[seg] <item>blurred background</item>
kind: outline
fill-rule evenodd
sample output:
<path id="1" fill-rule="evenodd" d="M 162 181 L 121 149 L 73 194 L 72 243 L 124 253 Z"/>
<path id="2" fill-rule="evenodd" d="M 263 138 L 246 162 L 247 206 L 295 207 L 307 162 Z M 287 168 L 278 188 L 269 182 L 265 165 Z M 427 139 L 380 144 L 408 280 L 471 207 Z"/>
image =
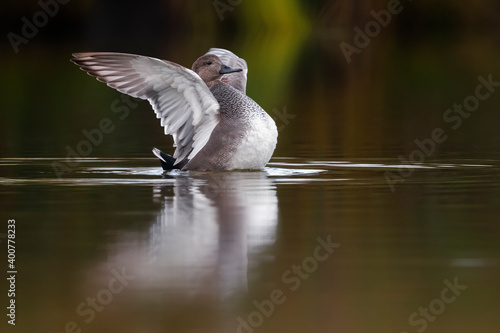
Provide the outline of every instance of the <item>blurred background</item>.
<path id="1" fill-rule="evenodd" d="M 290 117 L 282 131 L 275 156 L 393 157 L 414 149 L 413 139 L 429 137 L 431 129 L 443 126 L 443 112 L 474 92 L 479 75 L 493 74 L 493 78 L 500 78 L 498 55 L 500 50 L 500 2 L 493 0 L 476 1 L 401 1 L 402 11 L 391 19 L 360 53 L 353 53 L 349 64 L 339 45 L 344 42 L 354 45 L 355 27 L 365 30 L 366 23 L 375 20 L 369 11 L 387 10 L 388 0 L 338 1 L 241 1 L 235 6 L 223 1 L 146 1 L 141 3 L 113 0 L 102 1 L 74 0 L 58 7 L 57 13 L 25 44 L 21 43 L 16 54 L 7 37 L 3 38 L 0 56 L 2 62 L 0 144 L 2 156 L 17 157 L 65 157 L 67 145 L 74 146 L 83 139 L 82 130 L 95 128 L 102 117 L 110 117 L 110 105 L 120 94 L 87 76 L 69 61 L 72 51 L 110 51 L 142 54 L 173 61 L 188 67 L 211 47 L 228 48 L 248 61 L 249 69 L 248 94 L 280 122 L 276 110 L 286 110 Z M 89 157 L 110 156 L 149 157 L 152 145 L 170 144 L 146 102 L 142 102 L 125 121 L 121 121 Z M 493 94 L 440 148 L 436 155 L 461 153 L 469 157 L 486 155 L 498 147 L 499 94 Z M 0 5 L 1 20 L 5 37 L 10 31 L 22 37 L 23 16 L 31 20 L 41 8 L 37 1 L 5 0 Z"/>
<path id="2" fill-rule="evenodd" d="M 447 0 L 401 1 L 398 14 L 347 58 L 340 45 L 356 46 L 357 32 L 376 20 L 371 12 L 387 11 L 390 0 L 245 0 L 171 1 L 75 0 L 3 0 L 0 4 L 2 32 L 0 98 L 0 209 L 2 221 L 16 217 L 19 236 L 18 327 L 7 327 L 18 332 L 62 332 L 67 322 L 75 320 L 83 332 L 237 332 L 239 315 L 247 319 L 258 301 L 269 299 L 272 289 L 283 288 L 287 300 L 254 332 L 416 332 L 424 326 L 409 324 L 409 315 L 440 296 L 444 279 L 457 280 L 470 287 L 434 321 L 429 323 L 428 332 L 498 332 L 500 257 L 500 213 L 498 202 L 500 195 L 500 86 L 455 130 L 442 118 L 446 111 L 475 93 L 479 76 L 500 82 L 500 2 L 496 0 L 469 1 Z M 165 136 L 147 101 L 140 101 L 121 119 L 115 108 L 122 95 L 85 74 L 69 61 L 73 52 L 108 51 L 134 53 L 169 60 L 188 67 L 211 47 L 227 48 L 246 60 L 249 66 L 247 94 L 269 112 L 280 129 L 277 150 L 266 172 L 161 178 L 159 166 L 150 153 L 153 146 L 172 153 L 171 138 Z M 384 171 L 395 171 L 416 147 L 414 140 L 430 138 L 434 128 L 443 128 L 448 138 L 392 193 L 384 177 Z M 91 322 L 86 324 L 74 309 L 88 297 L 94 297 L 122 267 L 138 278 Z M 282 274 L 312 254 L 322 236 L 343 245 L 293 293 L 283 283 Z M 103 118 L 109 118 L 115 127 L 87 157 L 58 180 L 54 173 L 52 159 L 61 160 L 85 138 L 82 131 L 96 129 Z M 40 24 L 35 31 L 22 27 L 35 18 Z M 47 7 L 52 14 L 38 14 Z"/>

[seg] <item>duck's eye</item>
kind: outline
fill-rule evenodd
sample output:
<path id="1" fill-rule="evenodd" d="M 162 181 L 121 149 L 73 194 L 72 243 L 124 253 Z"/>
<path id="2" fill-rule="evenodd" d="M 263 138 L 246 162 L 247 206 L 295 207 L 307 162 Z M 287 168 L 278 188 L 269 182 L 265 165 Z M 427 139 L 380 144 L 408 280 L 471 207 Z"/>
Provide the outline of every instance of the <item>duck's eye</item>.
<path id="1" fill-rule="evenodd" d="M 204 64 L 209 65 L 213 64 L 212 63 L 212 61 L 208 61 Z"/>

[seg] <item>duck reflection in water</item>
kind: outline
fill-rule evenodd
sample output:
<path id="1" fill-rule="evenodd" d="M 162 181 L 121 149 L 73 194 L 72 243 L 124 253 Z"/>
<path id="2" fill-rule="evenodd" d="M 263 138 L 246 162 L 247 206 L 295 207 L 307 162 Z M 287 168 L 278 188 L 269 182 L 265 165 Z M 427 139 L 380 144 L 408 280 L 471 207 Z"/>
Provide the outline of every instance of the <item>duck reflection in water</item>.
<path id="1" fill-rule="evenodd" d="M 164 184 L 153 186 L 153 199 L 160 207 L 153 222 L 145 233 L 120 232 L 115 242 L 109 245 L 108 259 L 99 266 L 100 273 L 91 275 L 95 277 L 100 276 L 99 286 L 103 284 L 111 268 L 126 268 L 127 273 L 135 276 L 124 296 L 120 295 L 121 301 L 112 305 L 121 308 L 144 308 L 145 303 L 161 312 L 166 324 L 179 308 L 200 309 L 204 315 L 221 315 L 231 321 L 238 310 L 238 302 L 247 295 L 248 285 L 260 277 L 252 274 L 258 266 L 273 259 L 272 248 L 276 238 L 278 206 L 275 185 L 265 172 L 224 172 L 204 174 L 178 172 L 172 178 L 166 179 Z M 137 315 L 125 319 L 133 323 L 141 316 Z M 129 324 L 122 323 L 125 328 Z"/>
<path id="2" fill-rule="evenodd" d="M 185 290 L 190 294 L 217 291 L 222 300 L 246 290 L 248 265 L 257 265 L 265 254 L 265 248 L 275 242 L 277 223 L 277 199 L 274 187 L 264 172 L 225 172 L 188 176 L 179 176 L 175 178 L 172 196 L 172 187 L 155 187 L 155 199 L 161 202 L 162 208 L 150 232 L 151 242 L 150 260 L 152 271 L 151 281 L 162 284 L 165 289 Z"/>

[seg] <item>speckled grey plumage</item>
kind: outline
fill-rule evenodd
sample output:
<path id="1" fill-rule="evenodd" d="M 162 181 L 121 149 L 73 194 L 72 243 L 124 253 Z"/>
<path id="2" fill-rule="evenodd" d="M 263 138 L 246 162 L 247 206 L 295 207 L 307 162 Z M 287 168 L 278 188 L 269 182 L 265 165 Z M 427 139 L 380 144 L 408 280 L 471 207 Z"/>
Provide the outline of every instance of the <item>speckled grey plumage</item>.
<path id="1" fill-rule="evenodd" d="M 210 90 L 220 105 L 220 122 L 214 129 L 206 146 L 191 160 L 183 167 L 183 170 L 207 171 L 211 170 L 218 171 L 227 169 L 229 161 L 250 126 L 250 122 L 256 117 L 263 117 L 266 113 L 256 102 L 240 91 L 230 85 L 223 82 L 217 82 Z"/>

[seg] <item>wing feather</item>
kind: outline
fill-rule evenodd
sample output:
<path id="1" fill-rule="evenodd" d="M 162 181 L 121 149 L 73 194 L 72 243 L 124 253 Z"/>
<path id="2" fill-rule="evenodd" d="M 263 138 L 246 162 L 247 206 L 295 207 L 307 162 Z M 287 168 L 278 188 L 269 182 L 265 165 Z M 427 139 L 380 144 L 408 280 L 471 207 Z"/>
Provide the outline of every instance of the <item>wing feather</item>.
<path id="1" fill-rule="evenodd" d="M 119 53 L 74 53 L 72 61 L 100 81 L 121 92 L 137 98 L 148 100 L 164 128 L 165 134 L 173 136 L 174 140 L 176 164 L 187 158 L 191 159 L 204 147 L 215 127 L 219 122 L 218 116 L 220 107 L 215 98 L 201 78 L 193 71 L 171 62 L 149 57 Z"/>

